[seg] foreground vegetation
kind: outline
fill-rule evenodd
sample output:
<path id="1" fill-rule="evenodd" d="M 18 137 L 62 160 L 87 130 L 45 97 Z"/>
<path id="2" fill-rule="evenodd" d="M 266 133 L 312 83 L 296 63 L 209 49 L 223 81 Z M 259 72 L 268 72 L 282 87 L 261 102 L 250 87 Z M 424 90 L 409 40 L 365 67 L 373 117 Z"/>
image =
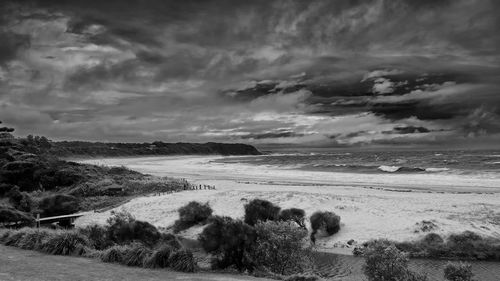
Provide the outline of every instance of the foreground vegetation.
<path id="1" fill-rule="evenodd" d="M 399 242 L 387 240 L 376 240 L 370 241 L 359 247 L 354 249 L 354 254 L 361 255 L 374 244 L 381 243 L 392 245 L 399 250 L 408 253 L 409 257 L 416 258 L 451 259 L 456 260 L 477 260 L 500 261 L 500 240 L 488 237 L 483 237 L 471 231 L 464 231 L 466 232 L 450 235 L 445 239 L 435 233 L 429 233 L 420 240 L 407 242 Z"/>
<path id="2" fill-rule="evenodd" d="M 146 175 L 121 167 L 106 167 L 82 164 L 58 159 L 51 151 L 55 144 L 44 137 L 38 137 L 16 138 L 11 134 L 13 130 L 5 127 L 0 133 L 0 225 L 6 225 L 29 226 L 34 224 L 34 218 L 38 213 L 42 217 L 64 215 L 81 211 L 105 209 L 117 206 L 136 196 L 152 193 L 181 191 L 192 187 L 187 181 L 168 178 L 163 178 Z"/>

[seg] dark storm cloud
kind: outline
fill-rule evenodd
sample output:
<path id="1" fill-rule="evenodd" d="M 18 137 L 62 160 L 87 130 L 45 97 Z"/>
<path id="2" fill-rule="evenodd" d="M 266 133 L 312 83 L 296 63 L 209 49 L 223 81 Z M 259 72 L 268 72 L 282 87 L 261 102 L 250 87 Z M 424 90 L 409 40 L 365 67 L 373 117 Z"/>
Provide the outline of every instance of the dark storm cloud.
<path id="1" fill-rule="evenodd" d="M 35 1 L 5 1 L 0 4 L 0 105 L 3 109 L 0 117 L 27 132 L 34 128 L 55 137 L 87 138 L 91 136 L 112 140 L 145 140 L 162 139 L 174 141 L 233 140 L 241 139 L 257 143 L 280 142 L 346 145 L 361 143 L 415 143 L 446 142 L 446 138 L 478 139 L 499 138 L 497 122 L 499 113 L 500 41 L 500 4 L 494 0 L 420 1 L 401 0 L 331 1 L 240 1 L 226 0 L 194 1 L 140 0 L 127 1 L 39 0 Z M 24 118 L 18 112 L 27 112 Z"/>
<path id="2" fill-rule="evenodd" d="M 21 34 L 18 34 L 10 32 L 0 32 L 0 64 L 11 60 L 15 58 L 20 50 L 27 48 L 29 48 L 30 42 L 29 36 Z"/>

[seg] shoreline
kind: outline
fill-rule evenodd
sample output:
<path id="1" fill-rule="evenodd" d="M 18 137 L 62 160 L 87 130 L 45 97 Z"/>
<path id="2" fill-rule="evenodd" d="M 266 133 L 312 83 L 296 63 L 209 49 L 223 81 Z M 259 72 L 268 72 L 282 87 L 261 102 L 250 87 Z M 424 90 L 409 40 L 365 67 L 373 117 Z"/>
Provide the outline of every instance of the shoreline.
<path id="1" fill-rule="evenodd" d="M 410 184 L 394 187 L 386 187 L 384 182 L 397 178 L 401 179 L 400 175 L 365 176 L 361 179 L 348 179 L 359 175 L 349 174 L 305 172 L 301 170 L 279 169 L 272 167 L 254 167 L 247 165 L 214 163 L 209 160 L 223 156 L 150 157 L 91 159 L 83 160 L 82 163 L 124 166 L 133 170 L 153 175 L 187 179 L 194 184 L 208 184 L 216 186 L 217 190 L 195 190 L 160 196 L 142 197 L 136 198 L 118 208 L 124 208 L 140 219 L 148 221 L 159 227 L 168 227 L 177 217 L 177 208 L 190 201 L 209 202 L 217 215 L 227 215 L 240 219 L 243 215 L 243 206 L 249 199 L 260 198 L 268 200 L 284 208 L 296 207 L 304 209 L 309 217 L 316 210 L 333 211 L 341 216 L 343 225 L 340 232 L 331 237 L 318 238 L 317 251 L 338 252 L 344 253 L 353 249 L 344 247 L 351 238 L 360 243 L 375 238 L 386 238 L 399 241 L 415 240 L 429 232 L 419 231 L 422 221 L 430 221 L 435 227 L 432 231 L 444 236 L 454 233 L 470 230 L 486 236 L 500 237 L 500 213 L 496 211 L 500 209 L 500 194 L 492 185 L 492 181 L 485 181 L 486 186 L 468 186 L 463 184 L 456 189 L 455 181 L 447 181 L 448 177 L 438 178 L 443 182 L 437 187 L 428 179 L 418 186 L 414 183 L 422 177 L 409 177 Z M 97 215 L 89 215 L 76 221 L 80 224 L 85 225 L 93 222 L 102 223 L 109 214 L 105 212 Z M 376 184 L 368 183 L 371 178 Z"/>

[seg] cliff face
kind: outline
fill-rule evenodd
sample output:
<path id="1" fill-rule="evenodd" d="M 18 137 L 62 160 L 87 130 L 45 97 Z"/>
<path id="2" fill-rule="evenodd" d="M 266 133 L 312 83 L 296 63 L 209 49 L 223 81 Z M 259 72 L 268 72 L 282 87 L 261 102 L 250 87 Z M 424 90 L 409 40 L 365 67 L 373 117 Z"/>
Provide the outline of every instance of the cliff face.
<path id="1" fill-rule="evenodd" d="M 161 142 L 145 143 L 109 143 L 91 142 L 69 141 L 53 142 L 49 151 L 52 155 L 65 157 L 84 156 L 119 156 L 164 155 L 209 155 L 213 154 L 226 155 L 257 155 L 261 154 L 255 147 L 245 144 L 238 144 L 215 143 L 211 142 L 207 143 L 165 143 Z"/>

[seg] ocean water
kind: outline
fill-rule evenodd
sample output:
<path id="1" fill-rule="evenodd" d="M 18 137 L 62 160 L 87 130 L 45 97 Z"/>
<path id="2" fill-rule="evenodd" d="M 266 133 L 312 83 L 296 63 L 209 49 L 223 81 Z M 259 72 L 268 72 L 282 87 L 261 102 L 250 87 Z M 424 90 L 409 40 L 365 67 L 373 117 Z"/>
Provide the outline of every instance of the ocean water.
<path id="1" fill-rule="evenodd" d="M 493 178 L 500 178 L 500 150 L 477 150 L 469 151 L 465 150 L 443 151 L 432 150 L 434 151 L 339 151 L 334 152 L 328 151 L 277 153 L 269 153 L 257 156 L 231 157 L 213 160 L 220 163 L 241 163 L 253 165 L 267 165 L 285 168 L 301 169 L 306 170 L 358 173 L 435 173 L 469 175 L 480 175 Z"/>

